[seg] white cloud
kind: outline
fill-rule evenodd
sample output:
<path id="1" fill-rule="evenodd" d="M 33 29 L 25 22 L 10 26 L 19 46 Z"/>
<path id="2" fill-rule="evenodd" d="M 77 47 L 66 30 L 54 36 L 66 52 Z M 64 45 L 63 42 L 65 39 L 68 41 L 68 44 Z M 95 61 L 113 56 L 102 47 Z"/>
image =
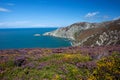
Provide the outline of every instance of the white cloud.
<path id="1" fill-rule="evenodd" d="M 11 11 L 5 8 L 0 7 L 0 12 L 9 12 Z"/>
<path id="2" fill-rule="evenodd" d="M 90 12 L 86 14 L 85 17 L 86 18 L 90 18 L 95 16 L 100 13 L 98 12 Z"/>
<path id="3" fill-rule="evenodd" d="M 7 3 L 7 5 L 12 6 L 16 5 L 13 3 Z"/>
<path id="4" fill-rule="evenodd" d="M 43 27 L 41 28 L 50 27 L 58 27 L 60 25 L 50 24 L 43 24 L 37 23 L 33 23 L 33 21 L 15 21 L 13 22 L 0 22 L 0 28 L 21 28 L 34 27 Z"/>
<path id="5" fill-rule="evenodd" d="M 120 19 L 120 16 L 116 17 L 112 19 L 115 20 Z"/>
<path id="6" fill-rule="evenodd" d="M 0 27 L 20 27 L 28 25 L 30 22 L 28 21 L 16 21 L 14 22 L 0 22 Z"/>

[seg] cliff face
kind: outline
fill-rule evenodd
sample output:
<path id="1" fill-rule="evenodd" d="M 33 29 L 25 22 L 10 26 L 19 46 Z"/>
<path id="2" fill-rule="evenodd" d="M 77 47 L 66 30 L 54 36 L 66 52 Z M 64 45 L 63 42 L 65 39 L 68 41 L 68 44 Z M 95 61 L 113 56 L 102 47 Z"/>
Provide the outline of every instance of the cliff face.
<path id="1" fill-rule="evenodd" d="M 84 22 L 76 23 L 66 27 L 58 29 L 54 31 L 45 33 L 44 35 L 51 36 L 53 36 L 58 37 L 71 39 L 72 41 L 73 46 L 79 46 L 77 45 L 85 46 L 83 45 L 90 46 L 96 46 L 107 45 L 111 45 L 120 44 L 120 19 L 112 21 L 111 21 L 99 23 L 92 23 Z"/>

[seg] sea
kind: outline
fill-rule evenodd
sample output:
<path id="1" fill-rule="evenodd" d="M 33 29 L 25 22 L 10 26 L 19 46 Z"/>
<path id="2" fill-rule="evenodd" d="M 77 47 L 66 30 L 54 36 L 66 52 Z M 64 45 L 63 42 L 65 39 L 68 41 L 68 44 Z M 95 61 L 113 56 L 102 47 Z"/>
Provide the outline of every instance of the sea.
<path id="1" fill-rule="evenodd" d="M 0 50 L 7 49 L 14 49 L 29 48 L 55 48 L 66 47 L 71 46 L 70 40 L 62 38 L 60 38 L 49 36 L 44 36 L 42 35 L 46 32 L 52 31 L 58 29 L 56 28 L 7 28 L 5 29 L 0 29 Z"/>

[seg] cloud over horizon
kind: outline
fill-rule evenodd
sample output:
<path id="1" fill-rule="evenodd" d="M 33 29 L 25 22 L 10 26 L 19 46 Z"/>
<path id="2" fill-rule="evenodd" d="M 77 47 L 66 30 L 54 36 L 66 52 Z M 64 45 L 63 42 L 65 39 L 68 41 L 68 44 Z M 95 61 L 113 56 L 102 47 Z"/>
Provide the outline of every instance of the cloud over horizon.
<path id="1" fill-rule="evenodd" d="M 0 22 L 0 28 L 1 26 L 4 27 L 2 26 L 7 27 L 11 27 L 22 26 L 26 25 L 30 23 L 29 21 L 16 21 L 12 22 Z"/>
<path id="2" fill-rule="evenodd" d="M 11 11 L 5 8 L 0 7 L 0 12 L 9 12 Z"/>
<path id="3" fill-rule="evenodd" d="M 40 23 L 42 24 L 38 23 L 34 23 L 33 21 L 29 21 L 25 20 L 24 21 L 20 21 L 6 22 L 0 22 L 0 28 L 9 28 L 7 27 L 12 28 L 20 27 L 18 28 L 23 27 L 25 28 L 30 27 L 42 27 L 40 28 L 49 27 L 59 27 L 61 25 L 52 24 L 46 25 L 48 24 L 44 24 Z"/>

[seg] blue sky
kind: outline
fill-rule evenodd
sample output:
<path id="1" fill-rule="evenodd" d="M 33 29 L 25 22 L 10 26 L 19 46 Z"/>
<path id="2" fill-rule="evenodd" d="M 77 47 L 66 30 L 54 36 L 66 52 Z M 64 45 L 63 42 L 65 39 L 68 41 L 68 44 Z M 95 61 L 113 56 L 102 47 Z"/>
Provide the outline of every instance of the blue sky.
<path id="1" fill-rule="evenodd" d="M 120 0 L 0 0 L 0 28 L 11 28 L 16 27 L 14 28 L 21 27 L 63 27 L 72 24 L 76 22 L 100 22 L 120 18 Z"/>

